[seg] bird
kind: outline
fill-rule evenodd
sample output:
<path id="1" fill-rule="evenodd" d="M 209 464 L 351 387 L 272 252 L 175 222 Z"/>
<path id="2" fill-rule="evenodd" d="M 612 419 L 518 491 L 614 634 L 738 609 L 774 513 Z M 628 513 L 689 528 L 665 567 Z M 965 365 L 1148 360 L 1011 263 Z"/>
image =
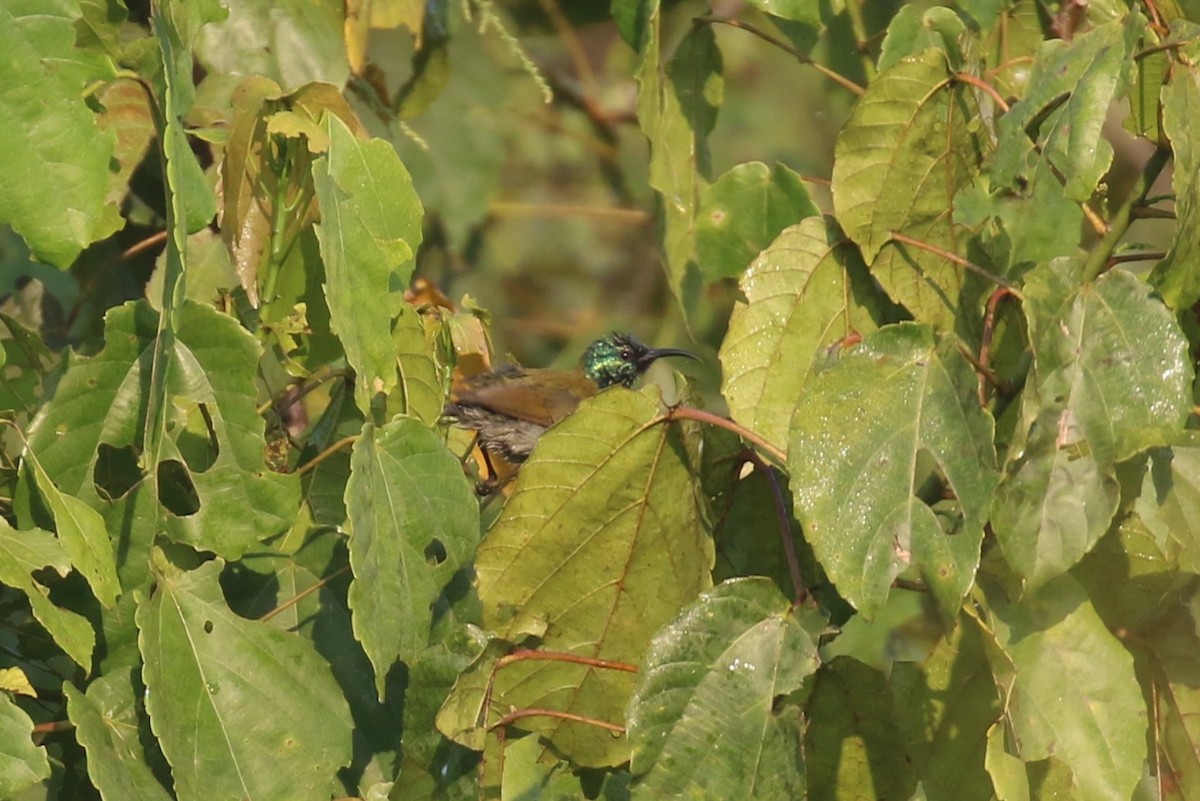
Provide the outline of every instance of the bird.
<path id="1" fill-rule="evenodd" d="M 443 418 L 452 425 L 477 432 L 478 442 L 484 450 L 518 466 L 527 460 L 542 433 L 575 410 L 583 400 L 617 384 L 629 388 L 658 358 L 675 357 L 699 358 L 687 351 L 673 348 L 650 348 L 629 334 L 614 332 L 591 343 L 584 351 L 576 368 L 569 370 L 527 368 L 507 363 L 491 371 L 472 376 L 458 383 L 451 392 L 451 401 L 443 408 Z M 489 472 L 494 475 L 489 461 Z"/>

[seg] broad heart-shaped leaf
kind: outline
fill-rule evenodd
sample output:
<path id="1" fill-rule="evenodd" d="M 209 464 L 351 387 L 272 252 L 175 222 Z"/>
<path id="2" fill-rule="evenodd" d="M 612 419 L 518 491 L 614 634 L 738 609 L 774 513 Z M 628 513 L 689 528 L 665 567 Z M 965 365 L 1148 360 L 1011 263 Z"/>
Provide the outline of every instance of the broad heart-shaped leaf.
<path id="1" fill-rule="evenodd" d="M 179 801 L 324 799 L 338 768 L 350 763 L 352 722 L 345 699 L 325 663 L 307 640 L 271 625 L 241 618 L 228 609 L 218 581 L 223 562 L 219 558 L 188 572 L 161 576 L 153 597 L 140 599 L 137 616 L 147 707 L 154 732 L 172 768 Z"/>
<path id="2" fill-rule="evenodd" d="M 125 799 L 129 801 L 168 801 L 171 797 L 152 771 L 151 760 L 143 743 L 153 741 L 144 712 L 139 710 L 135 694 L 136 680 L 130 670 L 124 669 L 102 675 L 89 685 L 85 694 L 68 682 L 63 684 L 63 691 L 68 703 L 68 715 L 76 730 L 76 738 L 88 753 L 87 765 L 91 781 L 106 799 Z M 163 756 L 155 750 L 152 757 L 161 764 Z"/>
<path id="3" fill-rule="evenodd" d="M 86 670 L 90 670 L 96 634 L 86 618 L 54 604 L 49 598 L 49 589 L 34 580 L 32 573 L 46 567 L 52 568 L 64 577 L 70 569 L 70 563 L 58 540 L 48 532 L 39 529 L 13 530 L 5 518 L 0 518 L 0 583 L 18 589 L 28 597 L 34 616 L 63 650 L 78 664 Z"/>
<path id="4" fill-rule="evenodd" d="M 819 214 L 799 175 L 779 163 L 772 169 L 760 162 L 750 162 L 735 166 L 704 190 L 697 215 L 696 251 L 700 269 L 710 278 L 738 277 L 759 253 L 785 228 L 805 218 Z"/>
<path id="5" fill-rule="evenodd" d="M 174 344 L 167 354 L 171 366 L 163 405 L 166 418 L 164 445 L 176 474 L 187 478 L 157 482 L 160 500 L 176 486 L 192 487 L 200 508 L 191 514 L 176 514 L 161 506 L 161 529 L 173 538 L 230 558 L 239 557 L 250 545 L 287 528 L 299 504 L 298 478 L 268 471 L 263 460 L 263 423 L 257 412 L 255 381 L 259 345 L 236 321 L 211 307 L 187 302 L 176 311 Z M 114 499 L 104 498 L 94 482 L 101 446 L 141 448 L 142 421 L 147 412 L 146 386 L 159 318 L 145 303 L 130 303 L 110 310 L 106 316 L 105 349 L 92 357 L 71 356 L 55 395 L 30 426 L 29 444 L 50 477 L 61 490 L 104 512 Z M 161 478 L 160 465 L 145 465 L 146 471 Z"/>
<path id="6" fill-rule="evenodd" d="M 650 143 L 649 183 L 658 192 L 662 202 L 662 229 L 664 261 L 670 286 L 685 315 L 690 315 L 696 304 L 701 283 L 696 263 L 696 227 L 701 191 L 710 174 L 707 138 L 713 127 L 723 94 L 722 62 L 711 25 L 694 26 L 684 38 L 664 70 L 660 64 L 662 40 L 661 9 L 656 1 L 646 21 L 647 38 L 639 71 L 638 120 Z"/>
<path id="7" fill-rule="evenodd" d="M 1052 755 L 1071 770 L 1081 799 L 1128 800 L 1141 774 L 1146 752 L 1146 706 L 1135 675 L 1132 657 L 1102 622 L 1080 585 L 1072 578 L 1064 575 L 1014 604 L 995 603 L 994 633 L 1014 671 L 1005 709 L 1023 761 L 1032 763 Z"/>
<path id="8" fill-rule="evenodd" d="M 997 493 L 992 524 L 1007 562 L 1033 585 L 1041 584 L 1075 564 L 1106 531 L 1117 506 L 1118 492 L 1112 465 L 1150 447 L 1165 444 L 1181 432 L 1191 407 L 1192 368 L 1188 359 L 1186 339 L 1171 313 L 1141 280 L 1122 270 L 1112 270 L 1093 283 L 1079 288 L 1079 262 L 1058 259 L 1029 273 L 1025 283 L 1025 306 L 1034 358 L 1033 373 L 1026 387 L 1019 432 Z"/>
<path id="9" fill-rule="evenodd" d="M 32 468 L 39 492 L 49 507 L 54 519 L 56 532 L 64 550 L 77 570 L 82 574 L 103 606 L 112 607 L 121 591 L 112 544 L 103 519 L 99 513 L 80 499 L 61 492 L 49 477 L 32 451 L 27 449 L 25 456 Z"/>
<path id="10" fill-rule="evenodd" d="M 1171 308 L 1180 310 L 1191 306 L 1200 296 L 1200 179 L 1200 145 L 1193 122 L 1200 113 L 1200 67 L 1190 60 L 1172 65 L 1172 79 L 1162 90 L 1162 126 L 1171 143 L 1174 165 L 1172 178 L 1175 195 L 1175 211 L 1178 222 L 1171 252 L 1168 258 L 1154 267 L 1151 280 Z"/>
<path id="11" fill-rule="evenodd" d="M 477 551 L 476 570 L 485 627 L 514 642 L 530 636 L 539 638 L 544 650 L 638 664 L 653 634 L 710 585 L 714 548 L 702 518 L 698 486 L 697 433 L 694 428 L 662 420 L 659 393 L 651 386 L 638 394 L 616 387 L 582 403 L 577 411 L 542 436 L 530 460 L 522 467 L 515 491 Z M 632 674 L 558 662 L 527 660 L 498 670 L 493 698 L 496 708 L 549 708 L 620 723 L 635 680 Z M 553 718 L 531 718 L 527 721 L 575 764 L 614 765 L 628 760 L 628 745 L 605 730 Z"/>
<path id="12" fill-rule="evenodd" d="M 632 750 L 631 771 L 636 775 L 633 798 L 794 799 L 804 795 L 798 708 L 774 709 L 775 699 L 796 691 L 819 664 L 815 641 L 795 615 L 790 603 L 768 578 L 733 579 L 707 592 L 654 637 L 628 710 L 628 735 Z"/>
<path id="13" fill-rule="evenodd" d="M 1065 181 L 1063 193 L 1077 201 L 1088 201 L 1112 161 L 1112 147 L 1100 134 L 1111 101 L 1124 92 L 1124 83 L 1146 21 L 1136 10 L 1122 18 L 1098 26 L 1067 43 L 1057 39 L 1044 43 L 1033 70 L 1027 94 L 1000 118 L 992 179 L 998 184 L 1013 184 L 1032 174 L 1035 165 L 1045 159 Z"/>
<path id="14" fill-rule="evenodd" d="M 33 744 L 33 720 L 4 692 L 0 697 L 0 797 L 15 798 L 22 791 L 50 776 L 51 772 L 45 749 Z"/>
<path id="15" fill-rule="evenodd" d="M 977 405 L 975 374 L 952 340 L 937 344 L 929 327 L 905 323 L 880 329 L 808 382 L 793 419 L 788 456 L 797 515 L 817 557 L 842 596 L 868 617 L 886 600 L 892 580 L 912 565 L 920 572 L 946 618 L 952 619 L 962 596 L 972 584 L 997 475 L 992 418 Z M 954 505 L 939 504 L 945 489 L 954 493 Z"/>
<path id="16" fill-rule="evenodd" d="M 422 206 L 412 187 L 412 181 L 392 146 L 381 140 L 360 142 L 336 114 L 326 113 L 325 126 L 330 138 L 328 154 L 314 162 L 312 172 L 322 218 L 317 230 L 326 276 L 325 293 L 331 315 L 331 326 L 345 347 L 346 357 L 356 374 L 355 399 L 364 414 L 369 415 L 374 394 L 389 392 L 396 384 L 395 350 L 391 337 L 391 325 L 413 270 L 413 257 L 421 240 Z"/>
<path id="17" fill-rule="evenodd" d="M 909 245 L 888 244 L 895 231 L 955 253 L 966 244 L 953 219 L 955 194 L 970 183 L 981 160 L 982 141 L 977 130 L 979 111 L 972 88 L 954 81 L 943 52 L 934 48 L 901 61 L 874 80 L 856 104 L 836 143 L 832 187 L 835 215 L 852 240 L 860 245 L 874 275 L 894 299 L 904 304 L 918 318 L 944 328 L 951 327 L 964 283 L 963 268 L 940 256 Z"/>
<path id="18" fill-rule="evenodd" d="M 106 201 L 114 136 L 100 131 L 95 118 L 81 96 L 86 80 L 100 77 L 68 71 L 78 82 L 74 84 L 56 77 L 52 65 L 64 65 L 74 60 L 70 19 L 56 20 L 66 27 L 46 23 L 55 18 L 52 10 L 37 4 L 28 7 L 30 14 L 13 11 L 8 3 L 0 4 L 0 52 L 7 54 L 0 64 L 0 115 L 7 123 L 0 127 L 0 151 L 6 155 L 0 165 L 0 222 L 8 223 L 23 236 L 38 259 L 65 269 L 86 246 L 111 234 L 123 224 L 116 207 Z"/>
<path id="19" fill-rule="evenodd" d="M 434 601 L 456 570 L 468 561 L 479 534 L 478 503 L 457 459 L 446 448 L 442 439 L 415 418 L 400 417 L 381 429 L 366 424 L 352 451 L 350 476 L 344 491 L 350 529 L 350 561 L 354 577 L 349 592 L 354 631 L 374 665 L 377 690 L 382 698 L 387 671 L 398 658 L 409 663 L 427 648 Z"/>
<path id="20" fill-rule="evenodd" d="M 810 218 L 783 231 L 754 262 L 738 283 L 747 302 L 735 305 L 720 353 L 723 372 L 722 392 L 735 420 L 773 442 L 785 446 L 789 426 L 803 386 L 829 346 L 853 333 L 868 333 L 876 327 L 872 314 L 874 287 L 859 255 L 830 218 Z"/>

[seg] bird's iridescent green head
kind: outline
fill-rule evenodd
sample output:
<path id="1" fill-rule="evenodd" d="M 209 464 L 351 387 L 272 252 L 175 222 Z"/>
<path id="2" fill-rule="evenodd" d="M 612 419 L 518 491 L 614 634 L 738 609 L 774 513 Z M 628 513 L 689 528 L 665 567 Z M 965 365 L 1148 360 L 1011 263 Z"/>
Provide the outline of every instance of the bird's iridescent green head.
<path id="1" fill-rule="evenodd" d="M 586 350 L 581 358 L 581 364 L 584 374 L 602 389 L 618 384 L 629 387 L 659 358 L 667 356 L 683 356 L 696 359 L 694 355 L 686 351 L 672 348 L 656 349 L 648 347 L 628 334 L 613 333 L 592 343 Z"/>

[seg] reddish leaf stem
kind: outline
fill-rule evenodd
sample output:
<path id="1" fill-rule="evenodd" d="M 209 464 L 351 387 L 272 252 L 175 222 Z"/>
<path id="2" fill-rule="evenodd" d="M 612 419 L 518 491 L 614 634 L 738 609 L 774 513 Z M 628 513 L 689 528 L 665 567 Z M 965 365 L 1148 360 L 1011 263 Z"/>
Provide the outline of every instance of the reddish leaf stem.
<path id="1" fill-rule="evenodd" d="M 1005 297 L 1019 297 L 1008 289 L 1001 287 L 992 292 L 987 303 L 978 361 L 980 366 L 979 384 L 978 389 L 980 405 L 985 406 L 987 402 L 987 383 L 990 378 L 995 384 L 995 379 L 990 367 L 991 347 L 998 305 Z"/>
<path id="2" fill-rule="evenodd" d="M 682 419 L 688 419 L 717 426 L 733 432 L 766 453 L 780 465 L 786 465 L 786 454 L 779 448 L 757 434 L 729 419 L 691 407 L 682 405 L 670 408 L 663 420 Z"/>
<path id="3" fill-rule="evenodd" d="M 790 524 L 790 514 L 776 475 L 770 466 L 752 449 L 746 449 L 746 457 L 764 477 L 771 488 L 776 507 L 781 539 L 794 591 L 793 607 L 799 607 L 809 595 L 802 576 L 798 556 Z"/>
<path id="4" fill-rule="evenodd" d="M 529 717 L 549 717 L 596 726 L 620 734 L 626 733 L 624 727 L 602 720 L 564 711 L 541 708 L 527 708 L 513 711 L 504 716 L 487 728 L 491 731 L 505 727 L 519 720 Z"/>
<path id="5" fill-rule="evenodd" d="M 1019 297 L 1019 291 L 1003 278 L 994 274 L 982 267 L 954 253 L 935 245 L 918 240 L 896 231 L 891 231 L 890 240 L 918 248 L 934 254 L 946 259 L 989 280 Z"/>
<path id="6" fill-rule="evenodd" d="M 969 73 L 959 72 L 954 75 L 955 80 L 971 85 L 983 91 L 990 96 L 1000 109 L 1004 112 L 1009 112 L 1009 105 L 994 87 L 982 79 Z"/>

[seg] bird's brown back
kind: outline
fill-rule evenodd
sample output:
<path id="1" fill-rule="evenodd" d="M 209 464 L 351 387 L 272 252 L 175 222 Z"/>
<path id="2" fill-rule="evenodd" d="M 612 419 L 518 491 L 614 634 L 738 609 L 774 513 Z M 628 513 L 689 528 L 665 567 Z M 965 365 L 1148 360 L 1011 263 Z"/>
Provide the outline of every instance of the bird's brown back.
<path id="1" fill-rule="evenodd" d="M 577 370 L 530 369 L 515 367 L 508 367 L 492 372 L 473 376 L 457 383 L 450 394 L 454 403 L 477 406 L 505 416 L 527 421 L 548 427 L 574 411 L 582 399 L 595 395 L 598 391 L 597 385 Z"/>

